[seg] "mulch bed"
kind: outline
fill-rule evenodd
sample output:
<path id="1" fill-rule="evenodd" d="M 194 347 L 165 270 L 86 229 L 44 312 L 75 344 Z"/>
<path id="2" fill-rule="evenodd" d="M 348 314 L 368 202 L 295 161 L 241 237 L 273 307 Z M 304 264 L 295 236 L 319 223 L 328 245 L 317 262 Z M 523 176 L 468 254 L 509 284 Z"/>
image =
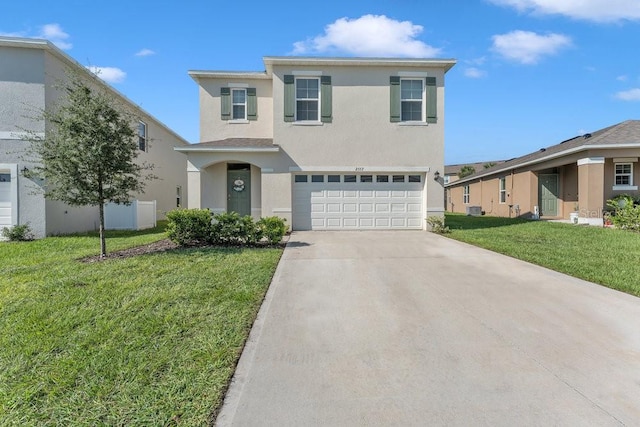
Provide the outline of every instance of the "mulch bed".
<path id="1" fill-rule="evenodd" d="M 112 259 L 122 259 L 141 255 L 159 253 L 181 248 L 177 243 L 175 243 L 168 239 L 164 239 L 149 244 L 112 252 L 108 253 L 105 257 L 100 257 L 99 255 L 91 256 L 79 259 L 80 262 L 87 263 L 92 263 Z M 281 243 L 276 245 L 258 244 L 258 247 L 284 247 L 288 241 L 290 233 L 287 233 Z M 216 247 L 211 245 L 204 245 L 200 246 L 186 246 L 190 248 L 198 247 L 202 248 L 209 247 Z"/>
<path id="2" fill-rule="evenodd" d="M 97 262 L 109 259 L 127 258 L 140 255 L 164 252 L 167 251 L 179 248 L 179 245 L 168 239 L 165 239 L 148 244 L 112 252 L 101 258 L 99 255 L 97 255 L 83 258 L 78 261 L 89 263 Z"/>

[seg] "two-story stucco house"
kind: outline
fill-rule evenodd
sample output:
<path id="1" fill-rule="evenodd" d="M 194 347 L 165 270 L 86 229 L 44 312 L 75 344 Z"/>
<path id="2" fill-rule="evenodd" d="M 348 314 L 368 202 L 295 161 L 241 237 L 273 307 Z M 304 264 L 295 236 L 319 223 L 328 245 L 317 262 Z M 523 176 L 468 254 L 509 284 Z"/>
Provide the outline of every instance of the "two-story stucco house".
<path id="1" fill-rule="evenodd" d="M 25 156 L 29 143 L 25 139 L 24 131 L 28 130 L 43 135 L 50 124 L 38 118 L 40 111 L 52 108 L 60 96 L 60 84 L 68 77 L 67 72 L 71 71 L 91 85 L 108 91 L 125 108 L 130 110 L 139 118 L 138 129 L 139 161 L 155 164 L 153 173 L 161 179 L 148 182 L 144 194 L 133 195 L 134 199 L 155 200 L 158 218 L 162 218 L 164 213 L 175 208 L 177 204 L 187 205 L 187 176 L 184 166 L 186 159 L 184 155 L 174 150 L 174 146 L 187 146 L 187 142 L 170 129 L 91 73 L 84 67 L 46 40 L 0 37 L 0 228 L 28 223 L 36 237 L 98 229 L 98 208 L 85 208 L 71 207 L 56 201 L 46 200 L 39 188 L 43 183 L 26 177 L 23 172 L 34 166 Z"/>
<path id="2" fill-rule="evenodd" d="M 215 212 L 234 211 L 256 217 L 276 215 L 287 219 L 294 230 L 391 229 L 425 229 L 427 216 L 444 214 L 442 179 L 434 180 L 444 169 L 444 74 L 455 64 L 455 60 L 346 58 L 264 57 L 264 72 L 190 71 L 190 75 L 200 87 L 200 143 L 175 149 L 188 155 L 189 207 L 210 209 Z"/>

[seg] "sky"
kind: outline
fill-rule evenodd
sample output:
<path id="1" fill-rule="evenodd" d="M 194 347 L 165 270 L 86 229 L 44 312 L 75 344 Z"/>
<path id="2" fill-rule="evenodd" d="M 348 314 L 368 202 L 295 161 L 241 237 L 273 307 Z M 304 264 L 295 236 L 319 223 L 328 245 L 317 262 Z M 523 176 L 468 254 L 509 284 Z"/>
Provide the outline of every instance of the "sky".
<path id="1" fill-rule="evenodd" d="M 626 120 L 640 118 L 640 0 L 327 0 L 306 5 L 296 1 L 253 1 L 233 2 L 189 0 L 177 1 L 116 0 L 97 2 L 75 0 L 43 1 L 5 1 L 0 16 L 0 35 L 47 38 L 84 66 L 100 71 L 99 76 L 190 142 L 199 142 L 198 85 L 187 75 L 188 70 L 264 71 L 263 56 L 419 57 L 456 59 L 458 64 L 445 75 L 445 163 L 457 164 L 513 158 Z"/>

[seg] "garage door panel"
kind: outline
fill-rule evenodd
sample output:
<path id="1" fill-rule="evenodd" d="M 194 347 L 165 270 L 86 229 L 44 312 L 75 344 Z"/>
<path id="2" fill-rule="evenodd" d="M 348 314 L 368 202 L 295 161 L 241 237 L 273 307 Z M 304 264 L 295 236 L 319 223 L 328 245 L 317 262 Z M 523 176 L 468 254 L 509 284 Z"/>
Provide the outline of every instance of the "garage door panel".
<path id="1" fill-rule="evenodd" d="M 356 182 L 345 182 L 345 175 L 340 175 L 340 182 L 314 182 L 310 179 L 306 182 L 294 182 L 293 199 L 293 228 L 298 230 L 311 229 L 322 230 L 337 229 L 422 229 L 424 221 L 423 206 L 423 182 L 367 182 L 361 182 L 359 177 Z"/>
<path id="2" fill-rule="evenodd" d="M 357 204 L 353 203 L 347 203 L 343 204 L 343 212 L 348 213 L 353 213 L 357 212 Z"/>

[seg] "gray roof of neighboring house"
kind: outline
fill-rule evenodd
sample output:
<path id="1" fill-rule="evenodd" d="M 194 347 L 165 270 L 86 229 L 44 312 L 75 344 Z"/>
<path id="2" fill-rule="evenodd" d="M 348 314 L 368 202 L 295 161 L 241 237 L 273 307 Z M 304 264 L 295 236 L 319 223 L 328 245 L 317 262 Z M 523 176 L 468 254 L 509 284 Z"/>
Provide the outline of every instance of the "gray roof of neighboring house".
<path id="1" fill-rule="evenodd" d="M 493 163 L 497 164 L 504 163 L 506 160 L 494 160 L 490 161 L 471 163 L 465 163 L 461 164 L 445 165 L 445 175 L 458 175 L 461 169 L 466 166 L 471 166 L 477 171 L 483 170 L 485 164 Z"/>
<path id="2" fill-rule="evenodd" d="M 555 145 L 544 148 L 517 158 L 511 159 L 495 166 L 475 173 L 450 184 L 447 186 L 458 185 L 462 183 L 497 173 L 529 165 L 538 163 L 572 153 L 591 149 L 633 146 L 640 147 L 640 120 L 628 120 L 618 124 L 593 132 L 571 138 Z"/>

